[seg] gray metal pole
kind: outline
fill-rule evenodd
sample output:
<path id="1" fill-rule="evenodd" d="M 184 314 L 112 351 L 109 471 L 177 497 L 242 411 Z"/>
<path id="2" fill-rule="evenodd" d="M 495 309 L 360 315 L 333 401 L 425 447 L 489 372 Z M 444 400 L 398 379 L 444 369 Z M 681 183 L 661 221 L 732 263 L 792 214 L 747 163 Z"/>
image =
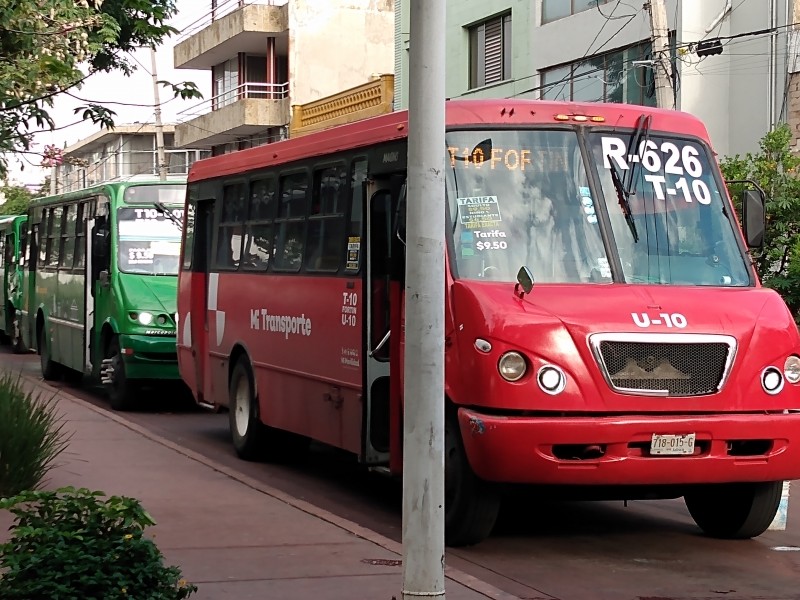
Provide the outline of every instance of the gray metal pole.
<path id="1" fill-rule="evenodd" d="M 650 22 L 652 41 L 652 52 L 654 61 L 653 68 L 657 106 L 661 108 L 675 108 L 675 98 L 672 83 L 672 61 L 670 53 L 668 34 L 669 30 L 666 13 L 666 9 L 663 0 L 650 0 L 649 4 Z"/>
<path id="2" fill-rule="evenodd" d="M 408 165 L 406 244 L 404 405 L 403 508 L 403 599 L 445 598 L 444 559 L 444 279 L 445 191 L 444 187 L 445 143 L 444 129 L 445 119 L 445 0 L 410 0 L 410 31 Z"/>
<path id="3" fill-rule="evenodd" d="M 155 48 L 151 46 L 150 50 L 151 54 L 152 73 L 154 102 L 155 106 L 154 112 L 155 116 L 156 142 L 159 177 L 162 181 L 167 179 L 167 166 L 165 156 L 165 149 L 163 131 L 163 127 L 161 117 L 161 106 L 158 85 L 156 55 Z"/>

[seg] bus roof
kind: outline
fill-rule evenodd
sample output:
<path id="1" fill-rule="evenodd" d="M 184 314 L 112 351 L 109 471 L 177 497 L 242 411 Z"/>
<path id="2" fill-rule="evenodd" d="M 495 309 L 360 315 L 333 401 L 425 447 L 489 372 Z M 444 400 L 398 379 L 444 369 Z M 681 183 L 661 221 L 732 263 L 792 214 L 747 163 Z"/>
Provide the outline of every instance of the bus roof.
<path id="1" fill-rule="evenodd" d="M 493 126 L 506 127 L 510 125 L 528 126 L 536 124 L 580 124 L 572 118 L 576 115 L 602 117 L 602 122 L 583 122 L 588 126 L 609 126 L 625 128 L 635 127 L 637 119 L 643 114 L 652 115 L 651 129 L 692 135 L 707 140 L 708 135 L 705 127 L 699 119 L 687 113 L 628 104 L 564 102 L 521 99 L 492 99 L 488 100 L 451 100 L 446 103 L 446 123 L 448 127 L 468 126 L 483 127 Z M 245 172 L 264 167 L 406 138 L 408 133 L 408 110 L 402 110 L 286 140 L 196 161 L 189 170 L 189 182 Z M 566 115 L 567 119 L 555 119 Z"/>
<path id="2" fill-rule="evenodd" d="M 62 203 L 89 197 L 100 193 L 110 188 L 121 189 L 136 186 L 161 185 L 186 185 L 186 177 L 168 179 L 163 181 L 157 178 L 141 178 L 137 175 L 127 179 L 120 179 L 112 181 L 106 181 L 89 187 L 54 195 L 36 198 L 29 203 L 29 207 L 36 207 Z"/>

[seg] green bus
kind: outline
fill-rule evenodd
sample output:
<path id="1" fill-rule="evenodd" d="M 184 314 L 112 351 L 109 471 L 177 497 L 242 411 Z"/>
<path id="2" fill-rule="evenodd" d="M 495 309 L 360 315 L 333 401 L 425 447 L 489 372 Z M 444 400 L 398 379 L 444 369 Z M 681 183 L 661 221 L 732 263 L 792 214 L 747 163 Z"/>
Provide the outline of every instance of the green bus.
<path id="1" fill-rule="evenodd" d="M 22 339 L 20 327 L 20 310 L 22 306 L 22 299 L 24 276 L 24 250 L 27 234 L 26 224 L 27 220 L 27 215 L 5 215 L 0 217 L 0 274 L 2 274 L 2 304 L 0 308 L 0 341 L 11 344 L 14 353 L 24 353 L 27 349 Z"/>
<path id="2" fill-rule="evenodd" d="M 143 387 L 173 380 L 180 386 L 176 350 L 176 311 L 177 277 L 186 180 L 131 180 L 108 182 L 76 191 L 34 200 L 28 208 L 28 245 L 22 335 L 24 343 L 39 353 L 42 375 L 47 381 L 63 377 L 74 380 L 87 376 L 102 381 L 114 410 L 128 410 L 137 404 Z"/>

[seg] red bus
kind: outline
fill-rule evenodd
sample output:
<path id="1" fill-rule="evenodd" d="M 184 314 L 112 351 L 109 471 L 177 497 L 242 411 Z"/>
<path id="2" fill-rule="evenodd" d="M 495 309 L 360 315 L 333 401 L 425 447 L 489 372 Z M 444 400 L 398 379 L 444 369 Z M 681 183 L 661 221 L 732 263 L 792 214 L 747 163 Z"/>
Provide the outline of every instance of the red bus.
<path id="1" fill-rule="evenodd" d="M 688 114 L 630 105 L 511 100 L 448 101 L 445 157 L 447 213 L 445 389 L 446 417 L 446 539 L 452 545 L 475 543 L 490 534 L 502 496 L 520 484 L 542 486 L 543 492 L 604 499 L 683 498 L 700 529 L 715 537 L 744 538 L 762 534 L 777 512 L 783 481 L 800 477 L 800 340 L 792 316 L 778 294 L 760 286 L 747 252 L 764 234 L 763 196 L 745 193 L 745 232 L 740 229 L 703 124 Z M 189 173 L 179 303 L 179 370 L 200 404 L 228 408 L 234 448 L 242 458 L 287 458 L 304 450 L 310 438 L 355 453 L 363 464 L 399 474 L 402 469 L 402 430 L 407 112 L 396 112 L 309 135 L 196 162 Z"/>

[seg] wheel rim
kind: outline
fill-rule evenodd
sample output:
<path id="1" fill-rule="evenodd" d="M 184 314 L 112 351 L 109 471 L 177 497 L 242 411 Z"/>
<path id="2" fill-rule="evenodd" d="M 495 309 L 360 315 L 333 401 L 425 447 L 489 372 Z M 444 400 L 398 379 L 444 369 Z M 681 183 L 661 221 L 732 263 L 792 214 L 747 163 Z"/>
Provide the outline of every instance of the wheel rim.
<path id="1" fill-rule="evenodd" d="M 242 438 L 246 435 L 249 423 L 251 409 L 250 404 L 251 401 L 250 396 L 249 386 L 246 378 L 242 377 L 237 382 L 235 394 L 235 421 L 237 432 Z"/>

